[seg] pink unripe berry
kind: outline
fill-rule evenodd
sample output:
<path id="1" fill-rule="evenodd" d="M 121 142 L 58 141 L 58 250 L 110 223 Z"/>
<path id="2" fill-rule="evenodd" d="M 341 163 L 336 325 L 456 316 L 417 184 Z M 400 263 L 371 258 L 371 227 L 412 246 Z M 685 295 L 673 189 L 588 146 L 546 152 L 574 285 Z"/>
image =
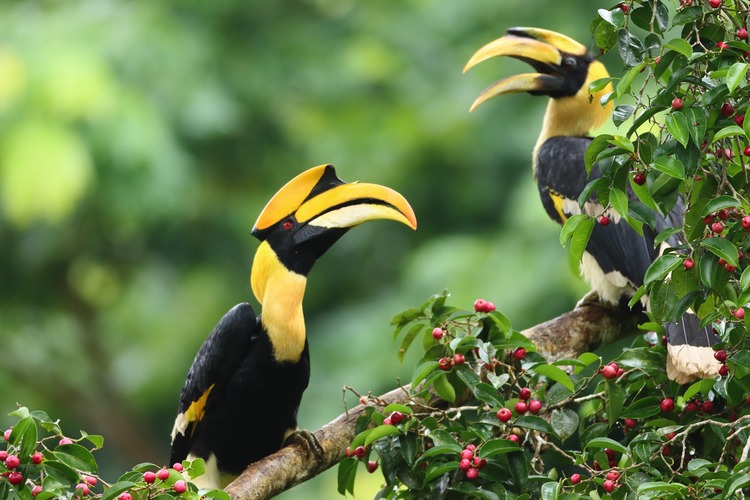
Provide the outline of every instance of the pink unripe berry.
<path id="1" fill-rule="evenodd" d="M 176 471 L 178 472 L 182 472 L 184 469 L 183 465 L 181 463 L 177 462 L 178 463 L 173 464 L 172 468 Z"/>
<path id="2" fill-rule="evenodd" d="M 519 399 L 523 400 L 527 400 L 529 399 L 531 395 L 531 391 L 529 388 L 525 387 L 519 390 Z"/>
<path id="3" fill-rule="evenodd" d="M 683 264 L 685 269 L 689 269 L 688 270 L 693 268 L 695 264 L 694 260 L 690 258 L 687 258 L 684 262 Z"/>
<path id="4" fill-rule="evenodd" d="M 96 486 L 98 482 L 98 481 L 97 477 L 85 475 L 84 478 L 85 482 L 89 484 L 91 486 Z"/>
<path id="5" fill-rule="evenodd" d="M 179 480 L 174 483 L 173 488 L 174 491 L 179 494 L 184 493 L 187 489 L 187 485 L 185 481 L 183 480 Z"/>
<path id="6" fill-rule="evenodd" d="M 737 36 L 740 40 L 744 40 L 748 38 L 748 30 L 745 28 L 740 28 L 737 32 Z"/>
<path id="7" fill-rule="evenodd" d="M 167 469 L 163 468 L 162 469 L 158 471 L 157 476 L 158 479 L 163 481 L 169 478 L 169 472 Z"/>
<path id="8" fill-rule="evenodd" d="M 682 109 L 683 107 L 683 101 L 679 97 L 675 97 L 672 101 L 671 106 L 673 110 L 678 111 Z"/>
<path id="9" fill-rule="evenodd" d="M 722 2 L 722 0 L 709 0 L 709 5 L 713 8 L 717 8 L 721 6 Z"/>
<path id="10" fill-rule="evenodd" d="M 437 340 L 441 340 L 443 338 L 444 332 L 442 328 L 438 327 L 437 327 L 433 329 L 432 334 L 433 338 Z"/>
<path id="11" fill-rule="evenodd" d="M 465 458 L 461 460 L 459 464 L 459 468 L 464 471 L 465 471 L 471 468 L 471 461 L 468 459 L 466 459 Z"/>
<path id="12" fill-rule="evenodd" d="M 125 492 L 119 495 L 118 500 L 133 500 L 133 498 L 131 494 L 127 492 Z"/>
<path id="13" fill-rule="evenodd" d="M 750 229 L 750 215 L 745 215 L 741 220 L 741 224 L 744 229 Z M 750 148 L 750 146 L 747 147 Z"/>
<path id="14" fill-rule="evenodd" d="M 143 478 L 145 482 L 150 484 L 155 482 L 156 478 L 156 474 L 152 471 L 148 471 L 143 474 Z"/>
<path id="15" fill-rule="evenodd" d="M 733 311 L 733 313 L 734 317 L 741 320 L 744 319 L 745 315 L 745 311 L 744 308 L 738 308 Z"/>
<path id="16" fill-rule="evenodd" d="M 538 399 L 534 399 L 528 402 L 528 410 L 533 414 L 534 414 L 538 413 L 541 409 L 543 405 L 542 405 L 541 401 L 537 400 Z"/>
<path id="17" fill-rule="evenodd" d="M 510 434 L 507 439 L 517 444 L 519 443 L 520 439 L 517 435 L 514 434 Z"/>
<path id="18" fill-rule="evenodd" d="M 512 417 L 512 414 L 510 410 L 506 408 L 501 408 L 497 413 L 497 417 L 501 422 L 505 423 L 509 421 Z"/>
<path id="19" fill-rule="evenodd" d="M 466 475 L 467 479 L 472 480 L 476 479 L 477 478 L 479 474 L 478 469 L 474 468 L 469 468 L 471 469 L 466 470 Z"/>
<path id="20" fill-rule="evenodd" d="M 466 449 L 465 449 L 460 453 L 461 459 L 472 459 L 474 456 L 474 452 L 470 450 Z"/>
<path id="21" fill-rule="evenodd" d="M 464 448 L 467 450 L 474 452 L 476 450 L 476 446 L 475 445 L 470 443 Z"/>
<path id="22" fill-rule="evenodd" d="M 465 358 L 464 354 L 456 353 L 453 358 L 453 363 L 456 365 L 464 364 L 465 362 Z"/>
<path id="23" fill-rule="evenodd" d="M 35 497 L 40 493 L 44 490 L 43 489 L 42 486 L 38 485 L 35 485 L 31 493 L 33 497 Z"/>
<path id="24" fill-rule="evenodd" d="M 606 492 L 611 493 L 615 488 L 615 482 L 612 480 L 608 479 L 603 482 L 603 487 Z"/>
<path id="25" fill-rule="evenodd" d="M 486 308 L 487 303 L 485 300 L 481 299 L 477 299 L 474 303 L 474 308 L 476 312 L 484 312 Z"/>
<path id="26" fill-rule="evenodd" d="M 18 485 L 22 484 L 24 480 L 23 476 L 20 472 L 14 471 L 8 475 L 8 480 L 10 484 L 14 485 Z"/>
<path id="27" fill-rule="evenodd" d="M 383 425 L 393 425 L 392 419 L 390 417 L 386 417 L 383 422 Z"/>
<path id="28" fill-rule="evenodd" d="M 73 442 L 73 440 L 69 438 L 65 437 L 59 441 L 59 445 L 63 445 L 72 444 Z"/>
<path id="29" fill-rule="evenodd" d="M 483 469 L 487 464 L 487 460 L 483 458 L 477 457 L 475 457 L 473 461 L 473 466 L 478 469 Z"/>
<path id="30" fill-rule="evenodd" d="M 5 462 L 8 456 L 8 455 L 7 451 L 3 450 L 0 450 L 0 462 Z"/>
<path id="31" fill-rule="evenodd" d="M 712 223 L 711 228 L 712 232 L 717 233 L 717 234 L 722 232 L 724 228 L 723 224 L 722 223 L 717 221 L 717 222 Z"/>
<path id="32" fill-rule="evenodd" d="M 580 474 L 576 473 L 570 476 L 570 481 L 572 484 L 576 484 L 580 483 L 581 479 L 581 478 Z"/>
<path id="33" fill-rule="evenodd" d="M 76 485 L 76 490 L 79 491 L 82 496 L 87 496 L 90 492 L 89 486 L 84 483 L 80 483 Z"/>
<path id="34" fill-rule="evenodd" d="M 613 367 L 610 363 L 601 369 L 602 376 L 606 379 L 614 379 L 617 375 L 617 368 Z"/>
<path id="35" fill-rule="evenodd" d="M 6 467 L 10 468 L 8 469 L 13 469 L 17 468 L 20 464 L 20 460 L 18 456 L 14 455 L 8 455 L 5 461 Z"/>
<path id="36" fill-rule="evenodd" d="M 492 312 L 496 310 L 496 308 L 493 302 L 489 301 L 487 301 L 485 308 L 485 312 Z"/>
<path id="37" fill-rule="evenodd" d="M 38 452 L 36 452 L 32 454 L 31 459 L 33 464 L 39 464 L 43 461 L 43 457 L 42 453 Z"/>
<path id="38" fill-rule="evenodd" d="M 12 432 L 12 428 L 8 428 L 10 429 L 5 430 L 3 435 L 4 439 L 6 442 L 9 441 Z"/>

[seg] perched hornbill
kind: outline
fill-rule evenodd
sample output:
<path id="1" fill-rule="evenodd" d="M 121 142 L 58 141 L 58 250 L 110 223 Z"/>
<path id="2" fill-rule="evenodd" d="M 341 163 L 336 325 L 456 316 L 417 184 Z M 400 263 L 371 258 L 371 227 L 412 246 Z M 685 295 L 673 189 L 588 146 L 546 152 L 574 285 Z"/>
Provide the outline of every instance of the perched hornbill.
<path id="1" fill-rule="evenodd" d="M 189 371 L 182 393 L 172 435 L 171 464 L 186 459 L 204 458 L 207 472 L 195 481 L 201 488 L 223 488 L 251 463 L 278 450 L 289 436 L 299 437 L 296 417 L 302 395 L 308 384 L 310 366 L 302 304 L 307 276 L 317 259 L 353 226 L 375 219 L 393 219 L 416 229 L 417 223 L 413 210 L 402 195 L 384 186 L 362 183 L 345 183 L 338 178 L 333 165 L 321 165 L 300 174 L 279 190 L 262 211 L 252 231 L 261 242 L 255 256 L 251 273 L 251 284 L 255 296 L 262 306 L 262 315 L 257 316 L 248 303 L 237 304 L 223 317 L 200 348 Z"/>
<path id="2" fill-rule="evenodd" d="M 550 97 L 541 132 L 533 152 L 533 172 L 544 208 L 552 219 L 562 224 L 571 216 L 582 211 L 577 201 L 588 180 L 583 156 L 592 139 L 588 134 L 609 119 L 612 111 L 612 102 L 602 105 L 600 99 L 611 91 L 611 85 L 590 95 L 589 86 L 593 81 L 609 76 L 604 66 L 587 53 L 586 47 L 565 35 L 538 28 L 511 28 L 504 36 L 485 45 L 476 52 L 465 66 L 464 71 L 485 60 L 497 56 L 510 56 L 530 64 L 537 71 L 501 79 L 489 86 L 473 103 L 471 110 L 493 97 L 511 93 L 527 92 Z M 682 199 L 666 217 L 658 216 L 655 229 L 644 227 L 642 237 L 613 210 L 605 209 L 594 197 L 584 203 L 583 212 L 593 216 L 607 215 L 611 222 L 607 225 L 596 224 L 582 259 L 581 274 L 603 301 L 617 303 L 624 297 L 631 296 L 643 282 L 646 269 L 664 248 L 654 249 L 654 236 L 664 229 L 682 223 L 684 208 Z M 689 312 L 678 321 L 665 325 L 668 339 L 667 375 L 672 379 L 684 383 L 699 377 L 716 376 L 720 365 L 713 357 L 711 346 L 719 340 L 710 328 L 701 328 L 697 317 Z M 681 235 L 676 235 L 664 245 L 679 245 Z M 595 166 L 590 178 L 601 177 L 601 171 Z"/>

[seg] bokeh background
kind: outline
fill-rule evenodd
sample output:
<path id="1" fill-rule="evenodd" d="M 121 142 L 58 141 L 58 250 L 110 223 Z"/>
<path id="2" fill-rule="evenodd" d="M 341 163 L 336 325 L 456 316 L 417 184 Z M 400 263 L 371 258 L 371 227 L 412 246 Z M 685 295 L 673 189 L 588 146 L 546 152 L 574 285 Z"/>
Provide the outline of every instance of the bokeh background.
<path id="1" fill-rule="evenodd" d="M 497 78 L 529 69 L 513 59 L 487 62 L 462 76 L 461 68 L 475 50 L 513 26 L 538 26 L 560 31 L 590 44 L 588 25 L 600 6 L 587 1 L 425 0 L 279 0 L 275 2 L 110 0 L 5 0 L 0 3 L 0 428 L 12 421 L 4 416 L 19 404 L 48 411 L 75 438 L 81 430 L 105 436 L 105 449 L 98 454 L 105 478 L 112 479 L 140 461 L 167 462 L 169 437 L 181 386 L 195 352 L 220 317 L 235 303 L 249 301 L 258 309 L 247 280 L 257 242 L 248 234 L 259 212 L 274 192 L 298 172 L 322 163 L 334 163 L 342 179 L 383 183 L 403 193 L 411 202 L 421 223 L 417 233 L 392 222 L 373 222 L 352 231 L 319 261 L 310 277 L 305 303 L 312 360 L 312 380 L 300 410 L 300 426 L 314 430 L 343 412 L 342 386 L 382 394 L 409 378 L 414 358 L 398 363 L 389 320 L 396 313 L 448 288 L 452 304 L 468 308 L 477 297 L 494 301 L 519 330 L 569 310 L 585 290 L 558 241 L 559 228 L 544 215 L 531 178 L 530 153 L 541 125 L 546 100 L 524 95 L 496 99 L 469 115 L 468 108 L 479 92 Z M 287 498 L 337 498 L 335 470 L 281 496 Z M 357 497 L 369 498 L 380 480 L 363 472 Z M 256 409 L 273 417 L 273 408 L 258 400 Z M 618 62 L 608 56 L 609 69 L 619 71 Z"/>

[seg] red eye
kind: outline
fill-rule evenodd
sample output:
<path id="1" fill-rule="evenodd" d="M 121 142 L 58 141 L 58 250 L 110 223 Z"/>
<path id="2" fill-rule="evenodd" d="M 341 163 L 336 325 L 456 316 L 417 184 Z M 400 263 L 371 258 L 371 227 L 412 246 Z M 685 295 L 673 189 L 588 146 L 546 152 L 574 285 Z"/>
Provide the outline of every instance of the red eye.
<path id="1" fill-rule="evenodd" d="M 284 222 L 282 226 L 284 230 L 290 230 L 292 229 L 294 225 L 292 221 L 291 221 L 288 220 Z"/>

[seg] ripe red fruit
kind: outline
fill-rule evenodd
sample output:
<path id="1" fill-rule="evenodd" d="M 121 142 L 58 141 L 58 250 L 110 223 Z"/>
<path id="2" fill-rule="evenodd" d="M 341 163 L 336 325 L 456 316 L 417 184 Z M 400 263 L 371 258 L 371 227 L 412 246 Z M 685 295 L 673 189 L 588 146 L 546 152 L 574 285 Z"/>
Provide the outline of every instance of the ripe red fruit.
<path id="1" fill-rule="evenodd" d="M 354 451 L 353 454 L 360 459 L 364 457 L 366 454 L 366 448 L 362 446 L 358 446 Z"/>
<path id="2" fill-rule="evenodd" d="M 6 442 L 9 441 L 12 430 L 12 428 L 8 428 L 10 429 L 5 430 L 3 435 L 4 439 Z"/>
<path id="3" fill-rule="evenodd" d="M 688 270 L 693 268 L 695 264 L 694 260 L 690 258 L 687 258 L 684 262 L 683 264 L 685 269 L 689 269 Z"/>
<path id="4" fill-rule="evenodd" d="M 718 218 L 723 221 L 724 220 L 726 220 L 729 216 L 728 210 L 722 209 L 717 212 L 717 214 Z"/>
<path id="5" fill-rule="evenodd" d="M 518 347 L 520 348 L 515 349 L 513 353 L 513 357 L 517 360 L 521 360 L 525 358 L 527 352 L 525 348 L 524 348 Z"/>
<path id="6" fill-rule="evenodd" d="M 0 462 L 5 462 L 8 456 L 8 455 L 7 451 L 3 450 L 0 450 Z"/>
<path id="7" fill-rule="evenodd" d="M 719 368 L 719 370 L 718 372 L 720 376 L 724 377 L 728 376 L 730 371 L 728 366 L 727 365 L 723 365 Z"/>
<path id="8" fill-rule="evenodd" d="M 464 471 L 465 471 L 471 468 L 471 460 L 465 458 L 461 460 L 459 464 L 459 468 Z"/>
<path id="9" fill-rule="evenodd" d="M 59 445 L 63 445 L 72 444 L 73 442 L 73 440 L 69 438 L 65 437 L 59 441 Z"/>
<path id="10" fill-rule="evenodd" d="M 721 106 L 720 111 L 723 116 L 730 116 L 733 114 L 734 110 L 733 106 L 729 103 L 725 103 Z"/>
<path id="11" fill-rule="evenodd" d="M 671 447 L 669 446 L 664 446 L 662 449 L 662 454 L 665 455 L 670 455 L 671 453 Z"/>
<path id="12" fill-rule="evenodd" d="M 750 146 L 748 146 L 744 148 L 743 153 L 746 156 L 750 156 Z"/>
<path id="13" fill-rule="evenodd" d="M 724 41 L 721 41 L 717 42 L 717 47 L 721 50 L 727 49 L 729 47 L 727 43 Z M 730 112 L 729 114 L 731 114 Z"/>
<path id="14" fill-rule="evenodd" d="M 599 222 L 602 226 L 606 226 L 609 225 L 610 221 L 610 219 L 608 216 L 604 215 L 603 215 L 599 218 Z"/>
<path id="15" fill-rule="evenodd" d="M 518 436 L 514 434 L 510 434 L 507 439 L 517 444 L 518 444 L 519 440 L 520 440 Z"/>
<path id="16" fill-rule="evenodd" d="M 151 483 L 155 482 L 156 478 L 156 474 L 154 472 L 148 471 L 143 474 L 143 478 L 145 482 L 150 484 Z"/>
<path id="17" fill-rule="evenodd" d="M 32 454 L 31 459 L 33 464 L 39 464 L 43 461 L 43 457 L 42 453 L 38 452 L 36 452 Z"/>
<path id="18" fill-rule="evenodd" d="M 535 399 L 528 402 L 528 410 L 533 414 L 537 413 L 541 410 L 542 406 L 542 405 L 541 401 Z"/>
<path id="19" fill-rule="evenodd" d="M 163 481 L 169 478 L 169 472 L 167 469 L 163 468 L 164 469 L 159 470 L 157 474 L 158 479 L 162 480 Z"/>
<path id="20" fill-rule="evenodd" d="M 570 481 L 572 484 L 576 484 L 580 483 L 581 479 L 581 478 L 580 474 L 576 473 L 570 476 Z"/>
<path id="21" fill-rule="evenodd" d="M 741 220 L 741 224 L 744 229 L 750 229 L 750 215 L 745 215 Z M 749 149 L 750 147 L 750 146 L 748 147 Z"/>
<path id="22" fill-rule="evenodd" d="M 398 411 L 394 411 L 390 416 L 391 422 L 395 425 L 399 424 L 403 419 L 404 417 L 402 413 Z"/>
<path id="23" fill-rule="evenodd" d="M 675 438 L 676 436 L 676 432 L 670 432 L 664 435 L 667 440 L 671 440 Z"/>
<path id="24" fill-rule="evenodd" d="M 736 268 L 736 267 L 728 263 L 725 263 L 724 267 L 726 271 L 727 271 L 731 273 L 735 272 Z"/>
<path id="25" fill-rule="evenodd" d="M 476 446 L 473 444 L 469 444 L 464 448 L 467 450 L 474 452 L 476 450 Z"/>
<path id="26" fill-rule="evenodd" d="M 487 464 L 487 460 L 483 458 L 475 457 L 473 461 L 473 466 L 478 469 L 483 469 Z"/>
<path id="27" fill-rule="evenodd" d="M 487 302 L 485 300 L 481 299 L 477 299 L 474 303 L 474 308 L 476 312 L 485 312 L 487 306 Z"/>
<path id="28" fill-rule="evenodd" d="M 466 471 L 466 475 L 467 479 L 472 480 L 473 480 L 477 478 L 479 473 L 477 469 L 475 468 L 471 468 L 467 470 Z"/>
<path id="29" fill-rule="evenodd" d="M 469 460 L 473 458 L 474 458 L 474 452 L 471 450 L 465 449 L 460 453 L 461 459 L 464 459 Z"/>
<path id="30" fill-rule="evenodd" d="M 523 400 L 527 400 L 531 397 L 531 392 L 529 388 L 525 387 L 519 390 L 519 399 Z"/>
<path id="31" fill-rule="evenodd" d="M 673 110 L 678 111 L 682 109 L 683 107 L 683 101 L 680 97 L 675 97 L 672 101 L 671 106 Z"/>
<path id="32" fill-rule="evenodd" d="M 637 421 L 633 419 L 629 418 L 625 418 L 624 421 L 626 427 L 630 429 L 632 429 L 636 427 L 637 425 Z"/>
<path id="33" fill-rule="evenodd" d="M 703 222 L 707 225 L 710 225 L 714 220 L 714 216 L 712 215 L 708 215 L 703 218 Z"/>
<path id="34" fill-rule="evenodd" d="M 713 8 L 717 8 L 721 6 L 722 2 L 722 0 L 709 0 L 709 5 Z"/>
<path id="35" fill-rule="evenodd" d="M 714 233 L 720 233 L 723 231 L 724 227 L 722 223 L 717 221 L 717 222 L 712 223 L 711 227 L 711 231 Z"/>
<path id="36" fill-rule="evenodd" d="M 701 406 L 701 410 L 706 413 L 711 413 L 714 411 L 715 407 L 714 403 L 711 401 L 704 401 Z"/>
<path id="37" fill-rule="evenodd" d="M 603 487 L 606 492 L 611 493 L 615 488 L 615 482 L 612 480 L 606 479 L 603 483 Z"/>
<path id="38" fill-rule="evenodd" d="M 662 411 L 666 413 L 673 411 L 675 406 L 672 398 L 666 398 L 661 401 L 660 406 Z"/>
<path id="39" fill-rule="evenodd" d="M 464 364 L 465 362 L 465 358 L 464 354 L 456 353 L 453 358 L 453 363 L 456 365 Z"/>
<path id="40" fill-rule="evenodd" d="M 18 485 L 22 484 L 24 480 L 23 476 L 20 472 L 14 471 L 15 472 L 11 472 L 8 476 L 8 480 L 10 484 L 14 485 Z"/>
<path id="41" fill-rule="evenodd" d="M 485 308 L 485 312 L 489 312 L 487 313 L 494 311 L 496 308 L 493 302 L 489 301 L 487 301 Z"/>
<path id="42" fill-rule="evenodd" d="M 740 28 L 737 32 L 737 36 L 740 40 L 744 40 L 748 38 L 748 32 L 746 28 Z"/>
<path id="43" fill-rule="evenodd" d="M 133 500 L 133 498 L 131 494 L 127 492 L 123 492 L 118 498 L 118 500 Z"/>
<path id="44" fill-rule="evenodd" d="M 175 492 L 179 494 L 184 493 L 187 489 L 187 485 L 185 481 L 183 480 L 179 480 L 174 483 L 174 484 L 172 488 Z"/>
<path id="45" fill-rule="evenodd" d="M 182 464 L 178 462 L 178 463 L 173 464 L 172 468 L 176 471 L 178 472 L 182 472 L 184 469 L 184 468 Z"/>
<path id="46" fill-rule="evenodd" d="M 607 456 L 609 460 L 614 460 L 616 455 L 614 450 L 607 448 L 606 448 L 603 450 Z"/>
<path id="47" fill-rule="evenodd" d="M 512 414 L 510 410 L 506 408 L 501 408 L 497 413 L 497 417 L 501 422 L 505 423 L 509 421 L 512 417 Z"/>
<path id="48" fill-rule="evenodd" d="M 619 472 L 615 471 L 611 471 L 607 473 L 606 478 L 614 481 L 617 481 L 620 477 L 621 476 Z"/>
<path id="49" fill-rule="evenodd" d="M 378 462 L 376 461 L 368 461 L 366 468 L 369 473 L 373 473 L 377 470 L 378 466 Z"/>
<path id="50" fill-rule="evenodd" d="M 77 491 L 83 496 L 87 496 L 90 492 L 89 486 L 84 483 L 80 483 L 76 485 L 76 491 Z"/>
<path id="51" fill-rule="evenodd" d="M 727 358 L 727 354 L 725 350 L 721 349 L 719 349 L 713 353 L 714 358 L 718 361 L 723 363 L 726 359 Z"/>
<path id="52" fill-rule="evenodd" d="M 519 414 L 523 414 L 527 412 L 528 411 L 528 407 L 527 403 L 523 401 L 520 401 L 515 404 L 514 410 Z"/>
<path id="53" fill-rule="evenodd" d="M 614 379 L 617 375 L 617 368 L 613 367 L 612 365 L 608 364 L 601 369 L 602 376 L 606 379 Z"/>
<path id="54" fill-rule="evenodd" d="M 442 328 L 438 327 L 437 327 L 433 329 L 432 334 L 433 338 L 437 340 L 441 340 L 443 338 L 444 332 Z"/>
<path id="55" fill-rule="evenodd" d="M 688 413 L 693 412 L 697 410 L 697 406 L 695 403 L 691 402 L 690 402 L 686 404 L 684 408 L 685 413 Z"/>
<path id="56" fill-rule="evenodd" d="M 619 4 L 619 7 L 623 13 L 627 13 L 629 9 L 629 6 L 625 3 L 624 2 Z"/>
<path id="57" fill-rule="evenodd" d="M 36 496 L 43 491 L 43 490 L 42 486 L 38 485 L 35 485 L 31 493 L 34 498 Z"/>
<path id="58" fill-rule="evenodd" d="M 742 127 L 744 122 L 744 115 L 739 114 L 734 117 L 734 119 L 735 123 L 739 126 Z"/>
<path id="59" fill-rule="evenodd" d="M 733 311 L 733 316 L 738 319 L 742 320 L 745 316 L 745 312 L 744 308 L 739 308 Z"/>
<path id="60" fill-rule="evenodd" d="M 20 460 L 18 456 L 14 455 L 8 455 L 5 461 L 6 467 L 10 468 L 8 469 L 13 469 L 17 468 L 20 464 Z"/>
<path id="61" fill-rule="evenodd" d="M 438 362 L 439 366 L 439 369 L 446 371 L 451 369 L 451 361 L 446 358 L 441 358 Z"/>
<path id="62" fill-rule="evenodd" d="M 633 177 L 633 182 L 637 184 L 638 185 L 643 185 L 646 181 L 646 177 L 643 173 L 639 172 L 637 172 Z"/>

